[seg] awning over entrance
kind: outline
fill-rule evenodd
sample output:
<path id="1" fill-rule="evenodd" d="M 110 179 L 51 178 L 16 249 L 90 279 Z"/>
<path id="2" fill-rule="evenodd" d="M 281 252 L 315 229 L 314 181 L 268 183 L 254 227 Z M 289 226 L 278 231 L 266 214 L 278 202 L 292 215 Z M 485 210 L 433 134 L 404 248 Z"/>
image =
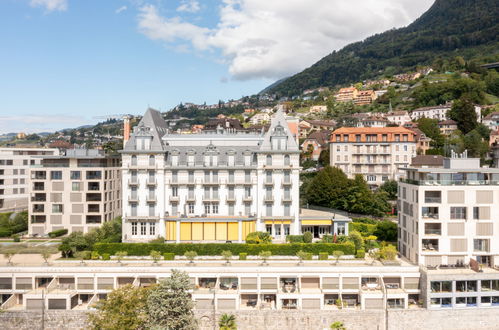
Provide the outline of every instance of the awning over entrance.
<path id="1" fill-rule="evenodd" d="M 267 224 L 291 224 L 291 220 L 281 220 L 277 219 L 275 220 L 265 220 L 264 223 Z"/>
<path id="2" fill-rule="evenodd" d="M 301 220 L 301 224 L 304 225 L 332 225 L 333 221 L 334 220 Z"/>

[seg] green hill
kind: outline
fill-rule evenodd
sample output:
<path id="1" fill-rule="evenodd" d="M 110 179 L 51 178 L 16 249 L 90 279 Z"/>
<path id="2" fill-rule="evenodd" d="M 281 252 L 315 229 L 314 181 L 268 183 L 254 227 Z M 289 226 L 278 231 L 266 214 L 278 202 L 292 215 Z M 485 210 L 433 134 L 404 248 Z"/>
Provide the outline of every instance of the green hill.
<path id="1" fill-rule="evenodd" d="M 419 18 L 407 27 L 387 31 L 370 37 L 363 41 L 350 44 L 339 51 L 335 51 L 303 71 L 279 83 L 270 86 L 263 91 L 270 93 L 275 93 L 280 96 L 291 96 L 300 94 L 303 90 L 325 86 L 333 87 L 337 85 L 352 83 L 382 75 L 389 75 L 412 70 L 421 65 L 430 65 L 440 58 L 461 56 L 466 59 L 482 57 L 483 61 L 493 60 L 499 52 L 499 0 L 436 0 L 432 7 Z"/>

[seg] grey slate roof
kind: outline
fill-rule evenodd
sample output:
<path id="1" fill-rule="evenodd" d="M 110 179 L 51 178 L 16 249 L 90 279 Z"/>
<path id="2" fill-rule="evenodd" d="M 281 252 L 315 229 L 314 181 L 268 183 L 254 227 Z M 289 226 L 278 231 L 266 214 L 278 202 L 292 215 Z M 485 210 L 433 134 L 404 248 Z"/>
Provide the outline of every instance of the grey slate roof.
<path id="1" fill-rule="evenodd" d="M 134 129 L 129 140 L 126 144 L 124 150 L 127 151 L 132 151 L 136 150 L 136 136 L 143 134 L 148 134 L 152 135 L 151 147 L 151 151 L 164 151 L 164 146 L 161 139 L 167 132 L 167 125 L 160 112 L 154 109 L 148 108 L 143 117 L 139 123 Z M 143 129 L 146 128 L 147 130 Z"/>

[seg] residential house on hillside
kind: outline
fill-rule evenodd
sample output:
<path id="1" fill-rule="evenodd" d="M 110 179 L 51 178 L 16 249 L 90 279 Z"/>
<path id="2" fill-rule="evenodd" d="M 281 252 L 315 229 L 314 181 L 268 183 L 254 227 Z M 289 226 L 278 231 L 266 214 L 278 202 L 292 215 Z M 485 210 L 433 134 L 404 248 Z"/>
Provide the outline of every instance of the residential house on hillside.
<path id="1" fill-rule="evenodd" d="M 354 87 L 348 87 L 346 88 L 341 88 L 337 94 L 335 96 L 337 102 L 352 102 L 356 98 L 359 91 Z"/>
<path id="2" fill-rule="evenodd" d="M 369 116 L 358 121 L 357 123 L 357 127 L 386 127 L 389 123 L 389 121 L 383 117 L 379 116 Z"/>
<path id="3" fill-rule="evenodd" d="M 317 161 L 322 151 L 326 150 L 329 145 L 329 138 L 332 131 L 324 130 L 322 131 L 315 131 L 310 134 L 301 145 L 301 151 L 306 152 L 311 151 L 310 159 Z"/>
<path id="4" fill-rule="evenodd" d="M 270 115 L 267 113 L 256 113 L 256 114 L 252 116 L 249 120 L 249 122 L 253 125 L 257 125 L 265 123 L 269 121 L 270 121 Z"/>
<path id="5" fill-rule="evenodd" d="M 318 114 L 327 112 L 327 106 L 325 105 L 316 105 L 311 107 L 310 108 L 309 113 Z"/>
<path id="6" fill-rule="evenodd" d="M 493 112 L 483 118 L 482 123 L 490 129 L 494 131 L 498 130 L 499 128 L 499 112 Z"/>
<path id="7" fill-rule="evenodd" d="M 417 135 L 415 135 L 416 145 L 416 149 L 418 154 L 426 154 L 426 151 L 430 149 L 430 144 L 432 140 L 432 139 L 426 136 L 420 129 L 416 128 L 412 128 L 411 130 Z"/>
<path id="8" fill-rule="evenodd" d="M 419 120 L 417 119 L 423 118 L 436 119 L 440 121 L 443 121 L 447 119 L 447 113 L 451 108 L 452 104 L 448 103 L 446 104 L 437 106 L 427 107 L 418 108 L 413 110 L 411 114 L 411 119 L 414 121 Z"/>
<path id="9" fill-rule="evenodd" d="M 362 175 L 370 186 L 378 186 L 388 180 L 398 180 L 403 174 L 399 168 L 409 166 L 412 158 L 416 155 L 416 146 L 415 133 L 408 129 L 401 127 L 367 127 L 359 128 L 343 127 L 336 130 L 331 134 L 330 145 L 330 164 L 340 168 L 350 179 L 358 174 Z"/>
<path id="10" fill-rule="evenodd" d="M 377 97 L 374 91 L 372 90 L 362 90 L 364 91 L 359 91 L 353 101 L 355 105 L 367 105 L 372 103 Z"/>
<path id="11" fill-rule="evenodd" d="M 444 157 L 440 155 L 418 155 L 414 157 L 413 156 L 410 167 L 414 167 L 421 168 L 428 167 L 439 168 L 443 167 L 443 165 Z"/>
<path id="12" fill-rule="evenodd" d="M 458 123 L 453 120 L 449 119 L 448 120 L 440 121 L 438 124 L 438 126 L 442 135 L 447 136 L 451 135 L 452 133 L 458 129 L 457 124 Z"/>
<path id="13" fill-rule="evenodd" d="M 299 130 L 299 137 L 302 138 L 306 138 L 312 131 L 321 130 L 331 130 L 335 128 L 336 122 L 332 120 L 327 121 L 313 120 L 303 120 L 301 121 L 300 121 L 298 126 Z"/>
<path id="14" fill-rule="evenodd" d="M 214 130 L 222 128 L 225 129 L 230 129 L 241 130 L 244 128 L 243 127 L 238 119 L 225 117 L 224 118 L 210 119 L 206 124 L 204 128 L 205 131 L 210 130 Z"/>
<path id="15" fill-rule="evenodd" d="M 410 73 L 398 74 L 394 76 L 394 79 L 398 81 L 405 82 L 415 80 L 421 77 L 421 73 L 420 72 L 416 72 L 414 73 Z"/>
<path id="16" fill-rule="evenodd" d="M 412 121 L 410 116 L 408 112 L 406 111 L 394 111 L 386 114 L 385 117 L 387 120 L 400 126 L 404 126 L 405 124 L 410 122 Z"/>

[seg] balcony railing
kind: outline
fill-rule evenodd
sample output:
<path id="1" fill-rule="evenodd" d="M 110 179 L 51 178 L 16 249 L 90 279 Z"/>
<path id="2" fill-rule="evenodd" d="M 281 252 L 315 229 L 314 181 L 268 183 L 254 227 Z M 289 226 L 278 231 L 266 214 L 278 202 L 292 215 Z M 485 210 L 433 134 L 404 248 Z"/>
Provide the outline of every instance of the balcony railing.
<path id="1" fill-rule="evenodd" d="M 401 179 L 401 181 L 409 184 L 425 186 L 460 186 L 473 185 L 477 186 L 482 185 L 499 185 L 499 180 L 421 180 Z"/>
<path id="2" fill-rule="evenodd" d="M 147 180 L 146 184 L 149 186 L 155 186 L 157 183 L 156 178 L 151 178 L 150 176 Z"/>
<path id="3" fill-rule="evenodd" d="M 132 178 L 128 180 L 128 184 L 131 185 L 138 185 L 139 183 L 138 178 L 135 177 L 134 179 L 132 176 Z"/>
<path id="4" fill-rule="evenodd" d="M 426 228 L 425 231 L 425 235 L 441 235 L 441 229 L 436 229 Z"/>

